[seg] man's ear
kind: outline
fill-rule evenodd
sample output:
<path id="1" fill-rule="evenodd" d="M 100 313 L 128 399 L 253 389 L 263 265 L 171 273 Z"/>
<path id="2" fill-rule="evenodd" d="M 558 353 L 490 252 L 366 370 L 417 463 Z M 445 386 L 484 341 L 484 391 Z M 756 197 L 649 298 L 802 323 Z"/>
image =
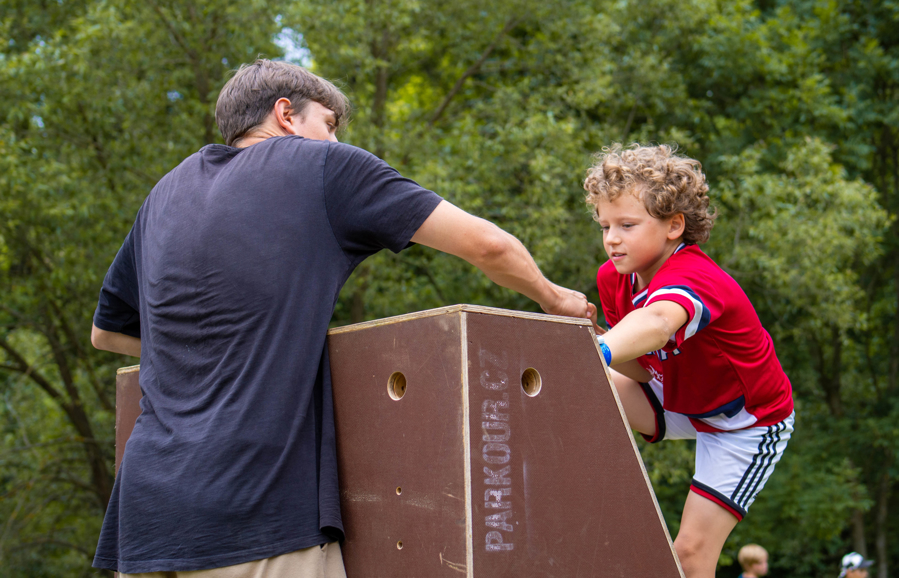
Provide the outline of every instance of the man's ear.
<path id="1" fill-rule="evenodd" d="M 297 134 L 291 122 L 292 113 L 290 100 L 282 97 L 277 100 L 274 106 L 273 111 L 275 121 L 280 128 L 288 134 Z"/>
<path id="2" fill-rule="evenodd" d="M 674 240 L 682 236 L 685 230 L 685 219 L 683 213 L 678 213 L 671 217 L 668 234 L 667 236 L 669 240 Z"/>

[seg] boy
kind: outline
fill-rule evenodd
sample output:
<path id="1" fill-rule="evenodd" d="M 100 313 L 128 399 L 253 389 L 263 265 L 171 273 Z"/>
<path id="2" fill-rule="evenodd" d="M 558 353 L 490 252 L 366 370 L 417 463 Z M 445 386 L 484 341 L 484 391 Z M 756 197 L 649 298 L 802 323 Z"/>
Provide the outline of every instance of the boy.
<path id="1" fill-rule="evenodd" d="M 715 215 L 709 211 L 708 187 L 697 161 L 675 155 L 669 146 L 622 148 L 618 145 L 599 154 L 585 181 L 586 199 L 602 229 L 604 248 L 610 259 L 598 270 L 597 283 L 605 317 L 612 329 L 600 337 L 601 347 L 630 426 L 652 443 L 665 439 L 696 439 L 695 473 L 684 508 L 680 529 L 674 545 L 687 578 L 712 578 L 724 541 L 744 515 L 782 456 L 793 429 L 793 406 L 790 383 L 777 360 L 771 339 L 739 285 L 696 246 L 708 239 Z"/>
<path id="2" fill-rule="evenodd" d="M 768 553 L 764 548 L 756 544 L 747 544 L 738 551 L 738 560 L 743 570 L 740 578 L 760 578 L 768 574 Z"/>

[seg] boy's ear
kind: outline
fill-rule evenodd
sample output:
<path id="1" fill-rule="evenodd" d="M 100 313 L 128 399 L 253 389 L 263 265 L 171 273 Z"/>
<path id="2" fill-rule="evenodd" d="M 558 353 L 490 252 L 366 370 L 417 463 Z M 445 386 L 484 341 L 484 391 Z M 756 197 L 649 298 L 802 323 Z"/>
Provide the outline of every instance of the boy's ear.
<path id="1" fill-rule="evenodd" d="M 674 240 L 682 236 L 685 230 L 685 219 L 683 213 L 678 213 L 671 217 L 669 231 L 667 236 L 669 240 Z"/>

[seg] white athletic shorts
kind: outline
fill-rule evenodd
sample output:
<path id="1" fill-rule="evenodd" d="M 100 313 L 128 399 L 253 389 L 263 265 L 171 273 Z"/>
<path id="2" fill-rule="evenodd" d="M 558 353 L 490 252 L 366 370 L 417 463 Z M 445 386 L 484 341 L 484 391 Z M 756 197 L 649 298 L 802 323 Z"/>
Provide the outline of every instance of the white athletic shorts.
<path id="1" fill-rule="evenodd" d="M 663 440 L 696 439 L 695 471 L 690 490 L 724 507 L 740 520 L 746 515 L 748 509 L 764 486 L 783 454 L 793 431 L 795 411 L 786 419 L 774 425 L 713 433 L 697 432 L 689 417 L 662 409 L 662 384 L 655 379 L 641 386 L 656 414 L 656 437 L 646 439 L 652 443 Z"/>

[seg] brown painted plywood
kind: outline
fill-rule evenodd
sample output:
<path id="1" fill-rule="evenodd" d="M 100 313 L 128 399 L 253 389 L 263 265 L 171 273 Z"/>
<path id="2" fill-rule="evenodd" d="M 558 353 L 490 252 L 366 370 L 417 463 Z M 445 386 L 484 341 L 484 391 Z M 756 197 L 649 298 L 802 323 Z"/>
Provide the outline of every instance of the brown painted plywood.
<path id="1" fill-rule="evenodd" d="M 139 403 L 142 396 L 139 384 L 139 365 L 118 369 L 116 379 L 116 406 L 115 435 L 116 439 L 115 452 L 115 473 L 117 474 L 124 453 L 125 445 L 133 430 L 137 419 L 141 412 Z"/>
<path id="2" fill-rule="evenodd" d="M 347 540 L 342 548 L 348 576 L 457 576 L 465 572 L 467 535 L 464 470 L 462 365 L 459 313 L 428 317 L 331 335 L 329 341 L 337 434 L 341 505 Z M 399 371 L 406 378 L 406 389 L 401 399 L 392 399 L 387 388 L 391 376 Z"/>
<path id="3" fill-rule="evenodd" d="M 472 521 L 475 576 L 526 576 L 654 578 L 680 576 L 669 539 L 629 433 L 595 347 L 593 331 L 586 327 L 481 314 L 467 313 L 471 418 Z M 538 394 L 530 397 L 522 388 L 522 375 L 530 369 L 540 374 L 542 385 Z"/>
<path id="4" fill-rule="evenodd" d="M 342 507 L 347 535 L 344 552 L 349 577 L 370 576 L 590 576 L 674 578 L 682 576 L 642 464 L 597 350 L 589 322 L 528 313 L 459 305 L 336 329 L 329 332 Z M 117 379 L 116 468 L 140 410 L 138 376 L 136 367 L 123 369 Z M 530 369 L 540 374 L 541 392 L 529 397 L 522 389 L 522 373 Z M 398 401 L 389 397 L 388 382 L 396 371 L 406 378 L 405 394 Z"/>

